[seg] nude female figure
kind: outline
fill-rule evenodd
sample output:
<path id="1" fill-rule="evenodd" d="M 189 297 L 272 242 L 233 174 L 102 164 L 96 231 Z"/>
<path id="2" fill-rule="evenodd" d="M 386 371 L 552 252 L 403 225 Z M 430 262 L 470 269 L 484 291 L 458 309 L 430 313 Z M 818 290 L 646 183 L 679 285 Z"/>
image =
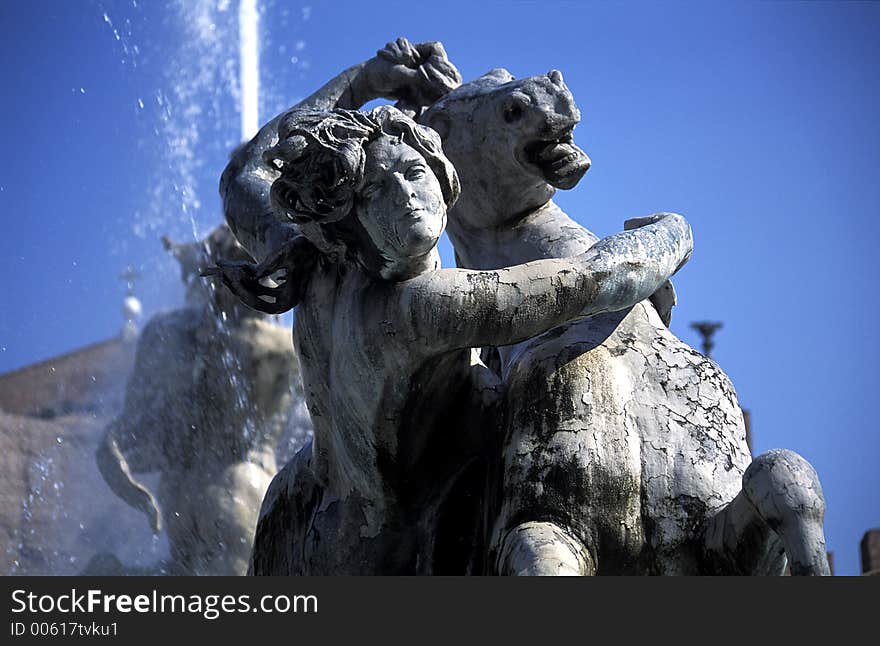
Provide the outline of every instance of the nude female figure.
<path id="1" fill-rule="evenodd" d="M 599 242 L 585 254 L 563 260 L 550 259 L 491 271 L 441 269 L 436 245 L 446 224 L 446 212 L 458 196 L 458 178 L 434 131 L 418 125 L 393 107 L 381 107 L 371 111 L 291 112 L 278 121 L 278 143 L 267 150 L 263 160 L 277 169 L 269 194 L 271 208 L 301 231 L 258 266 L 225 262 L 214 272 L 249 305 L 273 311 L 296 305 L 294 344 L 301 364 L 305 395 L 315 430 L 314 443 L 295 458 L 292 471 L 274 481 L 264 503 L 254 549 L 255 574 L 397 574 L 433 572 L 438 556 L 436 515 L 467 455 L 471 426 L 444 426 L 448 405 L 473 368 L 470 347 L 516 343 L 570 319 L 628 307 L 650 295 L 688 259 L 691 249 L 690 228 L 681 216 L 669 216 Z M 278 285 L 265 284 L 273 276 Z"/>

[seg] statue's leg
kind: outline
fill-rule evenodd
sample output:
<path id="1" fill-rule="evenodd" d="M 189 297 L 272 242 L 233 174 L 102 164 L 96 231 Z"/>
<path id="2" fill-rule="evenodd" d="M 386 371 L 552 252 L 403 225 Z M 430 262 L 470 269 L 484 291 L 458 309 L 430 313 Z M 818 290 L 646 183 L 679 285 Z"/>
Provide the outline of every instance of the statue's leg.
<path id="1" fill-rule="evenodd" d="M 743 490 L 758 513 L 781 537 L 788 557 L 790 569 L 793 575 L 830 575 L 823 525 L 825 507 L 824 495 L 816 472 L 810 464 L 796 453 L 786 450 L 774 450 L 763 454 L 754 460 L 743 476 Z"/>
<path id="2" fill-rule="evenodd" d="M 497 573 L 504 575 L 527 576 L 591 576 L 596 574 L 595 561 L 583 544 L 564 529 L 551 522 L 528 522 L 516 526 L 507 533 L 498 552 Z"/>
<path id="3" fill-rule="evenodd" d="M 720 568 L 731 574 L 781 574 L 785 562 L 780 558 L 784 550 L 792 575 L 829 575 L 830 571 L 827 559 L 823 525 L 825 502 L 818 476 L 810 464 L 796 453 L 786 450 L 774 450 L 756 457 L 743 475 L 743 489 L 732 502 L 710 519 L 705 532 L 706 549 L 725 565 Z"/>

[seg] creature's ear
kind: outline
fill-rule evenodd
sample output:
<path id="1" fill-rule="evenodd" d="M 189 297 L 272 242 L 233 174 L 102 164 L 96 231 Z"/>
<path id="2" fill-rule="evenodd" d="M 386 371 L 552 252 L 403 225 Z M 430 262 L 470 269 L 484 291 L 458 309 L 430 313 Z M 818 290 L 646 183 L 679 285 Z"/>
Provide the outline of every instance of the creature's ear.
<path id="1" fill-rule="evenodd" d="M 445 141 L 449 135 L 452 128 L 452 122 L 448 115 L 439 111 L 428 112 L 423 116 L 422 123 L 437 132 L 441 139 Z"/>
<path id="2" fill-rule="evenodd" d="M 506 68 L 494 68 L 479 78 L 478 81 L 494 85 L 501 85 L 509 82 L 515 80 L 515 78 Z"/>

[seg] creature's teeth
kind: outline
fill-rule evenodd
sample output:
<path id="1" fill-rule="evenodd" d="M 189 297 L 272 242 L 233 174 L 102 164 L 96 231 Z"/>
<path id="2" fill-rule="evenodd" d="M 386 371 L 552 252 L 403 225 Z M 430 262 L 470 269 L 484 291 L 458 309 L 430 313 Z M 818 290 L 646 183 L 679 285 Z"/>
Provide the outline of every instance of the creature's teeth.
<path id="1" fill-rule="evenodd" d="M 551 168 L 555 171 L 560 169 L 573 162 L 579 158 L 579 155 L 575 152 L 573 152 L 556 161 L 551 164 Z"/>

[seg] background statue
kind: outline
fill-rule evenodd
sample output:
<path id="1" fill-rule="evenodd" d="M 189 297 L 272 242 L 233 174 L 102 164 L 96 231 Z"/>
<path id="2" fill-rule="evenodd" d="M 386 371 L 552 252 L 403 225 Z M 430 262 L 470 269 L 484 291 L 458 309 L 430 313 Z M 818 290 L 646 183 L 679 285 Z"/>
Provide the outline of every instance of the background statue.
<path id="1" fill-rule="evenodd" d="M 750 462 L 742 416 L 732 384 L 718 366 L 677 339 L 666 327 L 674 294 L 669 285 L 652 299 L 665 320 L 648 301 L 623 310 L 563 323 L 548 333 L 500 351 L 501 371 L 507 390 L 503 472 L 498 484 L 497 517 L 492 539 L 495 572 L 514 574 L 637 574 L 782 574 L 787 555 L 794 574 L 828 574 L 823 529 L 824 501 L 817 476 L 809 464 L 791 451 L 773 451 Z M 598 238 L 568 217 L 551 199 L 557 188 L 573 188 L 591 164 L 571 138 L 581 115 L 559 72 L 518 80 L 501 68 L 447 94 L 422 114 L 421 121 L 441 133 L 444 151 L 461 173 L 462 195 L 449 214 L 449 234 L 460 266 L 484 270 L 551 257 L 573 257 L 592 248 Z"/>
<path id="2" fill-rule="evenodd" d="M 327 112 L 304 111 L 301 106 L 267 125 L 254 141 L 276 139 L 264 130 L 277 124 L 277 142 L 261 157 L 274 168 L 270 191 L 257 189 L 246 162 L 234 159 L 230 167 L 239 177 L 224 176 L 226 215 L 233 227 L 239 226 L 240 191 L 271 198 L 271 204 L 252 204 L 241 213 L 278 213 L 303 232 L 258 266 L 223 262 L 216 273 L 251 306 L 271 311 L 297 305 L 294 334 L 303 372 L 305 394 L 315 428 L 314 444 L 276 477 L 263 505 L 254 548 L 255 574 L 388 574 L 435 573 L 457 547 L 443 544 L 444 537 L 467 538 L 483 528 L 472 515 L 451 519 L 453 532 L 443 526 L 443 510 L 473 457 L 479 457 L 495 424 L 453 423 L 455 413 L 481 409 L 465 405 L 485 368 L 472 360 L 471 347 L 505 344 L 533 336 L 566 319 L 628 306 L 652 294 L 690 255 L 690 230 L 681 217 L 672 216 L 600 242 L 586 254 L 570 260 L 551 260 L 495 271 L 440 270 L 436 245 L 445 225 L 446 211 L 458 194 L 458 180 L 433 131 L 420 127 L 394 108 L 382 107 L 368 113 L 342 110 Z M 478 482 L 468 494 L 480 502 L 483 482 Z M 268 288 L 264 282 L 271 275 L 282 284 Z M 467 572 L 468 553 L 459 573 Z"/>
<path id="3" fill-rule="evenodd" d="M 199 243 L 177 245 L 165 240 L 166 246 L 180 262 L 183 279 L 187 287 L 187 307 L 155 316 L 146 326 L 139 341 L 134 370 L 127 387 L 123 413 L 108 427 L 96 457 L 99 469 L 108 485 L 118 496 L 147 515 L 153 532 L 167 529 L 171 560 L 156 567 L 155 573 L 182 574 L 246 574 L 260 502 L 276 469 L 276 449 L 291 402 L 292 385 L 296 379 L 296 365 L 289 333 L 263 315 L 241 305 L 232 294 L 199 278 L 199 272 L 220 258 L 250 259 L 224 224 Z M 131 573 L 111 555 L 103 554 L 92 560 L 87 573 Z M 158 488 L 155 492 L 134 477 L 134 473 L 159 473 Z"/>

